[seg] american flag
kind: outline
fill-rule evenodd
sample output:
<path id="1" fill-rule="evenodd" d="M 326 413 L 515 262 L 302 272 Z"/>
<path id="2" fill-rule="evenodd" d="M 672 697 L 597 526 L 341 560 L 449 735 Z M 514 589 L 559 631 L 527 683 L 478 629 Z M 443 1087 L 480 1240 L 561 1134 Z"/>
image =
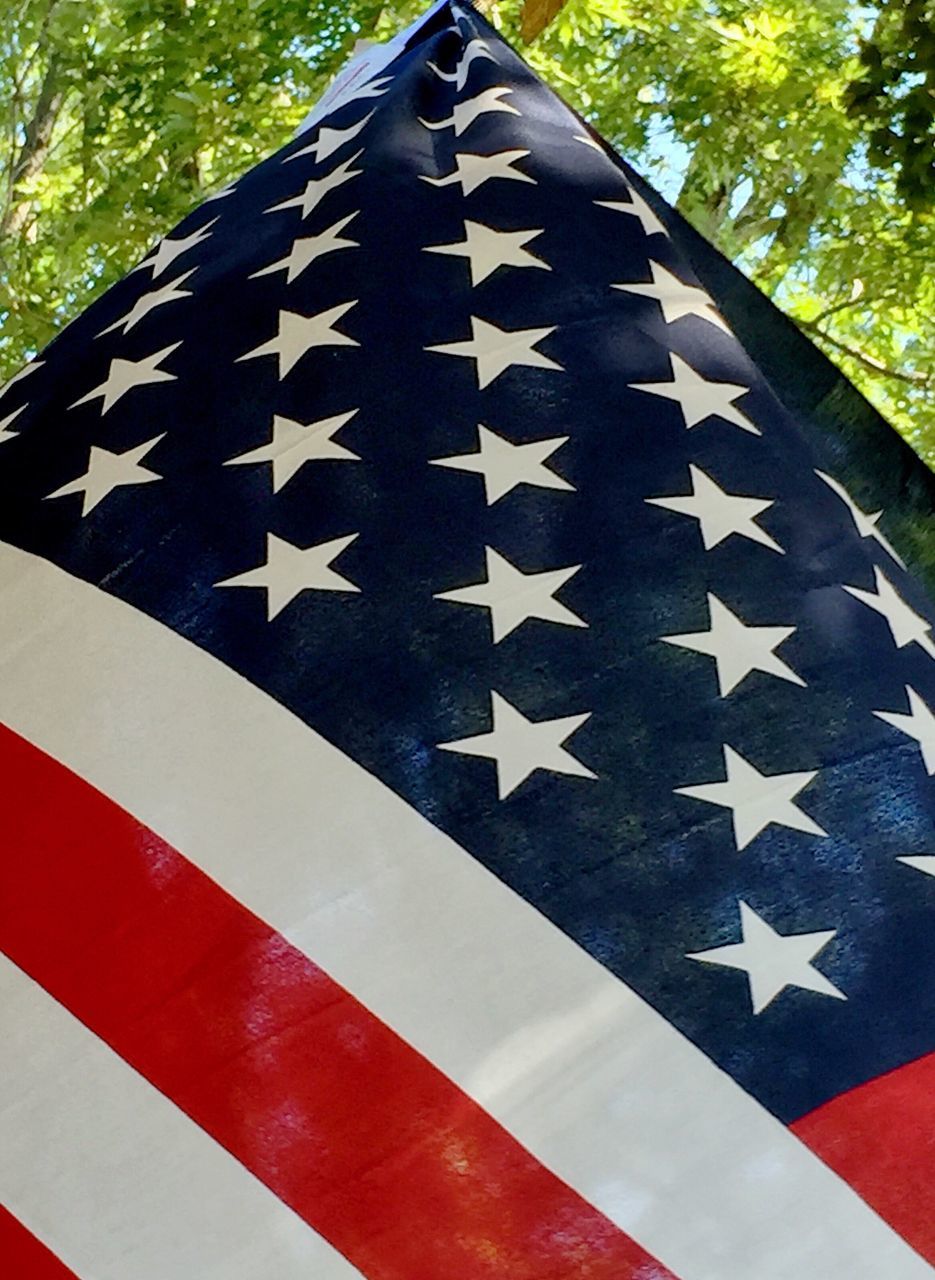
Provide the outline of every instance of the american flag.
<path id="1" fill-rule="evenodd" d="M 934 1273 L 935 644 L 924 586 L 933 530 L 871 507 L 876 465 L 787 411 L 679 248 L 679 220 L 465 3 L 445 0 L 360 76 L 352 73 L 294 141 L 194 212 L 4 389 L 0 401 L 0 714 L 4 755 L 0 911 L 0 1253 L 4 1276 L 123 1280 L 627 1280 L 919 1280 Z"/>

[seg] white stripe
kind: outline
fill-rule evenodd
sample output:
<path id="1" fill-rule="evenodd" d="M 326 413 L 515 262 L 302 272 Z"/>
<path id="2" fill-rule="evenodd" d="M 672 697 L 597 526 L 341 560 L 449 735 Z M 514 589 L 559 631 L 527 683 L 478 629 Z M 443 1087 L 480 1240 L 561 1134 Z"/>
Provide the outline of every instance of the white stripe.
<path id="1" fill-rule="evenodd" d="M 71 1269 L 86 1280 L 357 1280 L 359 1273 L 260 1182 L 6 957 L 0 955 L 0 1007 L 4 1016 L 0 1042 L 0 1201 Z"/>
<path id="2" fill-rule="evenodd" d="M 685 1280 L 787 1280 L 799 1274 L 830 1280 L 931 1280 L 932 1271 L 833 1173 L 650 1007 L 381 783 L 224 665 L 123 603 L 20 550 L 0 550 L 0 718 L 111 796 L 292 941 L 476 1099 L 538 1158 Z"/>

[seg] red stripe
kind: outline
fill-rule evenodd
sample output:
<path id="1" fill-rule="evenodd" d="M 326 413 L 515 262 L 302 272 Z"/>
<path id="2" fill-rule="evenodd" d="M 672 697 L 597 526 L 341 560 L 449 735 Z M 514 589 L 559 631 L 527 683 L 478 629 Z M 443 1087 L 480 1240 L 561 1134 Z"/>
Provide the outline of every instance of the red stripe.
<path id="1" fill-rule="evenodd" d="M 312 963 L 171 848 L 99 793 L 16 735 L 0 728 L 4 797 L 0 805 L 0 944 L 10 957 L 223 1145 L 372 1280 L 625 1280 L 654 1280 L 669 1275 L 599 1212 L 543 1167 L 468 1097 Z"/>
<path id="2" fill-rule="evenodd" d="M 0 1205 L 0 1260 L 3 1270 L 2 1274 L 10 1280 L 76 1280 L 75 1274 L 68 1268 L 17 1220 L 10 1212 Z"/>
<path id="3" fill-rule="evenodd" d="M 935 1052 L 838 1096 L 796 1122 L 792 1127 L 797 1136 L 842 1177 L 927 1260 L 935 1264 Z"/>

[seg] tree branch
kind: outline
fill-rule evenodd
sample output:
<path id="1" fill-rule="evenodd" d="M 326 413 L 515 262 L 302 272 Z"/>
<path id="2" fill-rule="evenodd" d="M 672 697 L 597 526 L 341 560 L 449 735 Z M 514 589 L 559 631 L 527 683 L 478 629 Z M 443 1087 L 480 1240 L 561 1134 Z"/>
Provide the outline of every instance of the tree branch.
<path id="1" fill-rule="evenodd" d="M 829 305 L 808 321 L 812 326 L 817 326 L 828 317 L 842 310 L 856 305 L 869 306 L 881 299 L 872 299 L 862 295 L 851 298 Z"/>
<path id="2" fill-rule="evenodd" d="M 692 151 L 675 207 L 704 235 L 717 245 L 719 232 L 728 217 L 731 198 L 741 176 L 739 167 L 726 163 L 720 156 L 710 156 L 698 142 Z"/>
<path id="3" fill-rule="evenodd" d="M 769 282 L 771 295 L 808 245 L 810 233 L 827 191 L 837 179 L 831 172 L 806 174 L 785 202 L 785 212 L 781 217 L 771 244 L 752 270 L 756 281 Z"/>
<path id="4" fill-rule="evenodd" d="M 917 387 L 927 386 L 932 379 L 926 374 L 893 369 L 874 357 L 846 344 L 820 328 L 816 321 L 792 317 L 799 328 L 825 341 L 838 350 L 856 361 L 865 368 L 879 376 L 896 379 Z"/>
<path id="5" fill-rule="evenodd" d="M 775 234 L 781 225 L 781 218 L 777 215 L 768 215 L 746 214 L 742 211 L 729 225 L 731 234 L 737 241 L 744 248 L 767 236 Z"/>
<path id="6" fill-rule="evenodd" d="M 11 141 L 11 153 L 4 161 L 4 171 L 7 184 L 7 191 L 4 207 L 8 209 L 13 190 L 14 176 L 18 161 L 18 154 L 15 147 L 15 141 L 20 122 L 18 116 L 33 67 L 45 50 L 52 17 L 61 0 L 48 0 L 46 10 L 42 17 L 38 30 L 32 42 L 30 51 L 21 65 L 14 65 L 12 73 L 13 91 L 10 96 L 10 118 L 9 137 Z M 25 26 L 32 0 L 22 0 L 19 15 L 12 20 L 14 36 Z M 23 55 L 25 47 L 17 43 L 15 52 Z"/>

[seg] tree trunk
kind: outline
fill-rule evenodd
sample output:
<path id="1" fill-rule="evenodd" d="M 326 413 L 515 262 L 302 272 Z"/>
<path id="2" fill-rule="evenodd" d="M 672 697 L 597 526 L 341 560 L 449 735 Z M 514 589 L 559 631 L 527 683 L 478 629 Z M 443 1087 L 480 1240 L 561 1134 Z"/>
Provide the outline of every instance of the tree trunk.
<path id="1" fill-rule="evenodd" d="M 60 66 L 53 56 L 46 72 L 32 117 L 27 125 L 24 143 L 12 167 L 7 202 L 0 224 L 0 238 L 19 235 L 29 218 L 29 199 L 17 199 L 19 189 L 42 172 L 50 149 L 53 134 L 65 97 L 65 90 L 61 83 Z"/>

